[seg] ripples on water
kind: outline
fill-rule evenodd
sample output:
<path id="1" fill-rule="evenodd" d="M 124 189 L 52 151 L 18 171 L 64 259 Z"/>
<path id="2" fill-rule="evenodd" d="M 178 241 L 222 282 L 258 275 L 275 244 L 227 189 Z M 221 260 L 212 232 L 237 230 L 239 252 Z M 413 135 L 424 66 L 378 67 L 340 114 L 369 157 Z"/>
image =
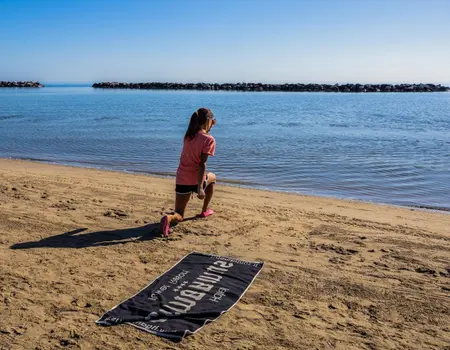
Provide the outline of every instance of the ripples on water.
<path id="1" fill-rule="evenodd" d="M 200 106 L 212 107 L 219 122 L 212 132 L 217 141 L 217 156 L 209 161 L 209 166 L 220 178 L 258 188 L 340 197 L 395 204 L 450 208 L 450 93 L 390 94 L 284 93 L 197 92 L 175 91 L 97 90 L 86 87 L 61 87 L 31 90 L 17 89 L 0 89 L 0 157 L 29 158 L 60 163 L 99 167 L 125 171 L 171 175 L 176 171 L 184 133 L 191 113 Z"/>

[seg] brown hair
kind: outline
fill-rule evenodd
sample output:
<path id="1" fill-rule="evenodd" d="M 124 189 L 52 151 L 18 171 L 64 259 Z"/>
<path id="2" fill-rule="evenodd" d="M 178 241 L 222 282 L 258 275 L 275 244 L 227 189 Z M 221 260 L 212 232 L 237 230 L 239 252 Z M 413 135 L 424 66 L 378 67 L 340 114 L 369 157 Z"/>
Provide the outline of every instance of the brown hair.
<path id="1" fill-rule="evenodd" d="M 201 108 L 192 114 L 184 139 L 186 140 L 190 140 L 194 138 L 201 129 L 201 125 L 205 124 L 208 119 L 210 120 L 214 119 L 214 116 L 211 110 L 206 108 Z"/>

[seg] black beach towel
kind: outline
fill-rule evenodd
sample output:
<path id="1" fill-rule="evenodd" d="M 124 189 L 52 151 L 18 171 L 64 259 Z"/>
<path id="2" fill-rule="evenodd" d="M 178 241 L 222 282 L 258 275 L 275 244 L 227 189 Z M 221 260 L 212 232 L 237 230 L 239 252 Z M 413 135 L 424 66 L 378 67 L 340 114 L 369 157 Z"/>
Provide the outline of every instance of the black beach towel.
<path id="1" fill-rule="evenodd" d="M 232 258 L 193 252 L 186 256 L 168 271 L 156 279 L 135 295 L 121 303 L 103 315 L 96 323 L 100 325 L 108 326 L 126 323 L 153 334 L 180 341 L 185 335 L 195 333 L 207 323 L 215 320 L 225 312 L 231 309 L 240 299 L 260 272 L 263 266 L 263 262 L 248 262 Z"/>

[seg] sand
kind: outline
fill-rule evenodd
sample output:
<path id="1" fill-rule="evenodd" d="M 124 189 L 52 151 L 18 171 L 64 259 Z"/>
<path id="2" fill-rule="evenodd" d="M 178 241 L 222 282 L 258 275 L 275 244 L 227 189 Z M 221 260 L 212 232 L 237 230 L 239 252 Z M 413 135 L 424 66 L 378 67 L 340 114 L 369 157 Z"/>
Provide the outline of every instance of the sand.
<path id="1" fill-rule="evenodd" d="M 155 229 L 162 214 L 173 209 L 173 180 L 146 176 L 0 159 L 0 349 L 357 349 L 450 349 L 450 214 L 340 200 L 219 186 L 212 204 L 217 214 L 205 220 L 191 220 L 178 225 L 169 239 L 160 238 Z M 142 288 L 192 250 L 266 262 L 264 269 L 240 302 L 229 312 L 194 335 L 176 344 L 125 325 L 106 328 L 95 325 L 94 321 L 106 311 Z M 195 200 L 189 204 L 187 217 L 200 211 L 200 200 Z"/>

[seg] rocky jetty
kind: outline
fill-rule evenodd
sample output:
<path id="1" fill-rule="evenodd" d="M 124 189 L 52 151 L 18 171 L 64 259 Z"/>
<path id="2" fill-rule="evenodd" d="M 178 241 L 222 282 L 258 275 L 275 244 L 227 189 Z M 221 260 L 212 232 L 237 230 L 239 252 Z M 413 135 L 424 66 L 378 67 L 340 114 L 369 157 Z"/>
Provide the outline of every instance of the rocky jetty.
<path id="1" fill-rule="evenodd" d="M 328 84 L 302 84 L 298 83 L 284 84 L 243 83 L 225 83 L 221 84 L 213 83 L 163 83 L 159 82 L 139 83 L 107 82 L 94 83 L 91 87 L 98 88 L 123 89 L 144 89 L 167 90 L 207 90 L 230 91 L 265 91 L 320 92 L 344 92 L 348 93 L 379 92 L 443 92 L 450 91 L 450 87 L 433 84 L 336 84 L 332 85 Z"/>
<path id="2" fill-rule="evenodd" d="M 12 82 L 4 81 L 0 81 L 0 87 L 4 87 L 23 88 L 40 88 L 45 86 L 39 83 L 40 82 L 26 81 L 16 81 Z"/>

